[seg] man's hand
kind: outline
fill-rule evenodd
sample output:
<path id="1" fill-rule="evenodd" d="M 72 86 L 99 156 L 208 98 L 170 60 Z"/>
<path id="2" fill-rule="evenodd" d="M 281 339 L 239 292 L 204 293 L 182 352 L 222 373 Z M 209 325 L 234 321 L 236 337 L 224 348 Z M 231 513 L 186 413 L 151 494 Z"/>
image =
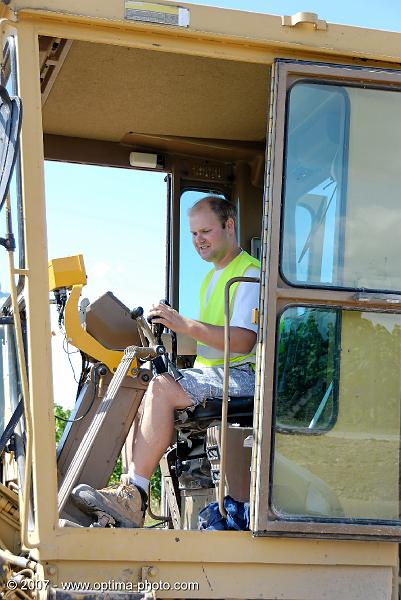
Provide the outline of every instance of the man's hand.
<path id="1" fill-rule="evenodd" d="M 162 323 L 166 327 L 177 333 L 185 334 L 188 333 L 188 320 L 177 312 L 176 310 L 164 304 L 159 304 L 157 305 L 152 305 L 148 315 L 148 319 L 151 319 L 153 323 Z"/>
<path id="2" fill-rule="evenodd" d="M 151 307 L 148 316 L 155 323 L 162 323 L 166 327 L 180 334 L 184 334 L 204 344 L 220 350 L 224 350 L 224 327 L 207 324 L 184 317 L 172 308 L 163 304 L 158 304 Z M 256 341 L 256 335 L 253 331 L 237 327 L 230 327 L 230 352 L 246 354 L 251 351 Z"/>

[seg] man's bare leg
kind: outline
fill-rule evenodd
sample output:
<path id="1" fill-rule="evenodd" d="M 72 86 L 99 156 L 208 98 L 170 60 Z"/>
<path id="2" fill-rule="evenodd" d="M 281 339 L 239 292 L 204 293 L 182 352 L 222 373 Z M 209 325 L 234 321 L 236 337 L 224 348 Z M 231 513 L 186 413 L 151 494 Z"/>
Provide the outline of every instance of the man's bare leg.
<path id="1" fill-rule="evenodd" d="M 167 373 L 156 377 L 152 380 L 146 393 L 142 417 L 133 446 L 133 459 L 130 465 L 128 474 L 130 483 L 124 482 L 118 486 L 112 486 L 98 491 L 85 484 L 77 486 L 73 492 L 74 501 L 83 511 L 95 516 L 99 510 L 111 516 L 119 527 L 142 527 L 144 520 L 144 514 L 146 509 L 148 489 L 148 482 L 160 459 L 172 440 L 174 425 L 174 409 L 179 408 L 186 408 L 192 404 L 191 399 L 181 387 Z"/>
<path id="2" fill-rule="evenodd" d="M 144 407 L 140 425 L 133 443 L 132 462 L 128 471 L 147 479 L 150 479 L 162 456 L 170 444 L 172 439 L 174 428 L 174 409 L 183 409 L 192 405 L 191 399 L 179 384 L 169 374 L 161 374 L 152 379 L 144 398 Z"/>

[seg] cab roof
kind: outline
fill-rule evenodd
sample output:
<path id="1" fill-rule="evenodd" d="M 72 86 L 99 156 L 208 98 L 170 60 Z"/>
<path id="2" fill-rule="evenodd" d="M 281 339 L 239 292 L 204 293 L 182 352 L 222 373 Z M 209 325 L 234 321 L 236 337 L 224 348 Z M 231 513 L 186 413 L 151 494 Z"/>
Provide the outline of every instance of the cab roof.
<path id="1" fill-rule="evenodd" d="M 101 3 L 95 0 L 37 0 L 11 0 L 6 10 L 13 11 L 18 21 L 34 21 L 39 38 L 42 79 L 43 126 L 45 134 L 106 141 L 131 143 L 136 134 L 148 136 L 170 136 L 174 138 L 226 140 L 239 144 L 263 143 L 266 133 L 271 62 L 277 57 L 361 65 L 382 65 L 399 68 L 401 60 L 401 34 L 319 22 L 319 27 L 310 22 L 310 15 L 301 15 L 301 22 L 293 26 L 283 25 L 283 17 L 180 3 L 188 11 L 189 26 L 162 25 L 127 19 L 130 0 L 110 0 Z M 173 2 L 164 1 L 157 4 L 167 8 L 178 6 Z"/>

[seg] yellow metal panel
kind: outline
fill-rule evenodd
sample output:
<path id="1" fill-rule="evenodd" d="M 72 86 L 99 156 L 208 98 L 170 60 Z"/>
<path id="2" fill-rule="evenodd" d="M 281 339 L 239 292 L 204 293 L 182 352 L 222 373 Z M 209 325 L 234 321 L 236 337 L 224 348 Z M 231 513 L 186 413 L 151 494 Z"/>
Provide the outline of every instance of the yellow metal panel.
<path id="1" fill-rule="evenodd" d="M 39 537 L 44 540 L 49 535 L 54 535 L 54 525 L 58 518 L 57 513 L 56 492 L 57 488 L 52 384 L 49 305 L 48 298 L 48 266 L 44 185 L 43 136 L 42 128 L 38 38 L 35 31 L 31 26 L 21 25 L 18 30 L 17 49 L 19 91 L 24 109 L 24 115 L 21 135 L 22 167 L 22 188 L 24 205 L 26 258 L 29 273 L 25 294 L 28 318 L 27 326 L 30 404 L 34 427 L 32 471 L 35 508 L 35 531 L 31 537 L 31 542 L 39 543 Z"/>
<path id="2" fill-rule="evenodd" d="M 105 364 L 113 374 L 115 372 L 123 357 L 124 352 L 107 349 L 88 333 L 81 325 L 78 308 L 78 303 L 82 288 L 82 285 L 74 285 L 66 304 L 64 316 L 66 335 L 69 342 L 90 357 Z M 135 358 L 131 364 L 127 375 L 132 377 L 131 369 L 136 369 L 138 364 Z M 134 376 L 138 375 L 135 372 Z"/>
<path id="3" fill-rule="evenodd" d="M 75 256 L 60 258 L 49 261 L 49 290 L 52 291 L 61 288 L 70 288 L 74 285 L 86 285 L 87 279 L 83 257 L 82 255 L 77 255 Z"/>
<path id="4" fill-rule="evenodd" d="M 346 541 L 291 539 L 262 537 L 254 538 L 250 532 L 214 531 L 189 531 L 142 529 L 93 529 L 57 528 L 50 544 L 44 542 L 41 547 L 41 556 L 43 560 L 73 560 L 78 561 L 90 558 L 102 561 L 129 561 L 148 564 L 164 562 L 185 563 L 203 562 L 208 563 L 229 563 L 241 564 L 245 558 L 248 563 L 273 564 L 279 563 L 294 564 L 359 565 L 396 565 L 398 545 L 394 543 L 370 541 Z M 109 554 L 113 547 L 113 555 Z"/>
<path id="5" fill-rule="evenodd" d="M 240 568 L 233 563 L 211 564 L 206 562 L 198 564 L 181 563 L 179 567 L 174 563 L 157 564 L 125 563 L 117 565 L 98 561 L 95 571 L 90 561 L 77 562 L 57 564 L 57 574 L 52 576 L 45 570 L 45 577 L 55 582 L 81 581 L 99 585 L 109 586 L 110 591 L 118 589 L 117 581 L 135 582 L 146 572 L 149 592 L 154 591 L 157 598 L 228 598 L 237 599 L 246 598 L 294 600 L 370 600 L 390 600 L 392 591 L 393 571 L 391 567 L 360 566 L 355 568 L 340 566 L 305 565 L 301 563 L 297 565 L 279 564 L 264 565 L 247 562 L 242 563 Z"/>
<path id="6" fill-rule="evenodd" d="M 332 599 L 389 600 L 397 562 L 397 544 L 371 542 L 345 542 L 264 538 L 253 538 L 249 532 L 207 532 L 92 530 L 64 530 L 63 559 L 55 559 L 58 554 L 55 547 L 51 548 L 46 574 L 53 582 L 77 581 L 103 582 L 108 581 L 137 581 L 145 574 L 150 583 L 198 582 L 198 591 L 157 590 L 157 597 L 246 598 L 262 598 L 321 599 L 321 591 L 325 589 L 325 597 Z M 64 552 L 69 547 L 69 559 Z"/>
<path id="7" fill-rule="evenodd" d="M 46 11 L 41 11 L 41 14 L 25 11 L 18 16 L 19 21 L 36 23 L 38 35 L 46 35 L 75 40 L 81 40 L 107 44 L 148 49 L 158 52 L 169 52 L 199 56 L 264 64 L 271 64 L 274 56 L 270 48 L 266 45 L 249 43 L 243 45 L 227 40 L 222 41 L 220 36 L 212 36 L 206 35 L 200 39 L 199 34 L 195 36 L 191 35 L 178 36 L 176 31 L 166 30 L 161 25 L 159 29 L 154 30 L 147 26 L 133 22 L 112 23 L 98 20 L 95 25 L 92 20 L 86 17 L 77 17 L 66 20 Z M 284 48 L 279 55 L 284 56 L 288 55 Z"/>
<path id="8" fill-rule="evenodd" d="M 105 26 L 148 32 L 152 38 L 156 36 L 169 42 L 192 39 L 196 41 L 198 50 L 203 55 L 229 55 L 231 50 L 245 56 L 254 46 L 279 55 L 288 50 L 300 58 L 312 53 L 321 54 L 321 60 L 330 55 L 367 58 L 380 61 L 399 62 L 400 52 L 400 34 L 341 25 L 329 24 L 326 31 L 315 30 L 313 25 L 301 24 L 296 27 L 283 27 L 281 17 L 277 16 L 180 3 L 181 7 L 188 8 L 190 12 L 190 28 L 185 28 L 124 21 L 124 2 L 117 0 L 100 4 L 94 0 L 85 1 L 85 16 L 80 0 L 72 0 L 67 4 L 60 0 L 49 0 L 46 4 L 47 10 L 43 11 L 43 4 L 38 0 L 13 0 L 12 5 L 18 12 L 18 18 L 25 18 L 29 12 L 38 19 L 43 19 L 47 15 L 50 19 L 81 23 L 90 22 L 93 29 Z M 205 44 L 207 40 L 218 40 L 210 54 Z M 153 49 L 160 49 L 160 41 L 153 39 Z"/>

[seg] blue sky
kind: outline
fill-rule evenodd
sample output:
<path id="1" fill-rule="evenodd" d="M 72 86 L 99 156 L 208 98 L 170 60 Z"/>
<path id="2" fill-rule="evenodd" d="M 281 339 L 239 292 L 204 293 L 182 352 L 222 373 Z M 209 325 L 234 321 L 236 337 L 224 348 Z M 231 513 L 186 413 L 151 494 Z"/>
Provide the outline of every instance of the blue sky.
<path id="1" fill-rule="evenodd" d="M 46 188 L 49 258 L 83 253 L 88 275 L 88 283 L 83 294 L 92 300 L 110 289 L 130 308 L 139 304 L 146 308 L 164 296 L 166 182 L 163 174 L 152 174 L 136 171 L 46 163 Z M 401 0 L 364 1 L 360 0 L 328 2 L 316 0 L 249 1 L 241 0 L 209 0 L 199 4 L 282 15 L 305 11 L 316 12 L 325 21 L 382 29 L 401 31 Z M 75 385 L 68 360 L 62 349 L 62 337 L 57 328 L 54 309 L 52 310 L 53 352 L 55 383 L 55 401 L 66 406 L 73 406 Z M 2 276 L 0 282 L 3 292 L 8 289 L 3 255 L 0 264 Z M 197 257 L 189 247 L 186 256 L 186 266 Z M 1 236 L 4 229 L 4 210 L 0 218 Z M 79 372 L 79 360 L 73 355 L 72 360 Z"/>
<path id="2" fill-rule="evenodd" d="M 48 240 L 48 256 L 52 258 L 83 254 L 88 280 L 81 296 L 92 301 L 110 290 L 130 309 L 141 304 L 145 309 L 165 296 L 165 259 L 166 253 L 165 234 L 167 190 L 164 173 L 151 173 L 132 170 L 46 162 L 45 167 Z M 51 306 L 53 370 L 55 402 L 70 407 L 74 404 L 76 386 L 63 341 L 63 336 L 58 327 L 56 309 Z M 80 358 L 70 346 L 71 353 L 70 358 L 78 378 L 80 369 Z"/>
<path id="3" fill-rule="evenodd" d="M 397 0 L 337 0 L 333 1 L 313 0 L 248 0 L 208 0 L 194 3 L 220 7 L 280 15 L 288 14 L 290 15 L 302 11 L 318 13 L 320 18 L 333 23 L 337 23 L 395 31 L 401 31 L 401 2 Z"/>

